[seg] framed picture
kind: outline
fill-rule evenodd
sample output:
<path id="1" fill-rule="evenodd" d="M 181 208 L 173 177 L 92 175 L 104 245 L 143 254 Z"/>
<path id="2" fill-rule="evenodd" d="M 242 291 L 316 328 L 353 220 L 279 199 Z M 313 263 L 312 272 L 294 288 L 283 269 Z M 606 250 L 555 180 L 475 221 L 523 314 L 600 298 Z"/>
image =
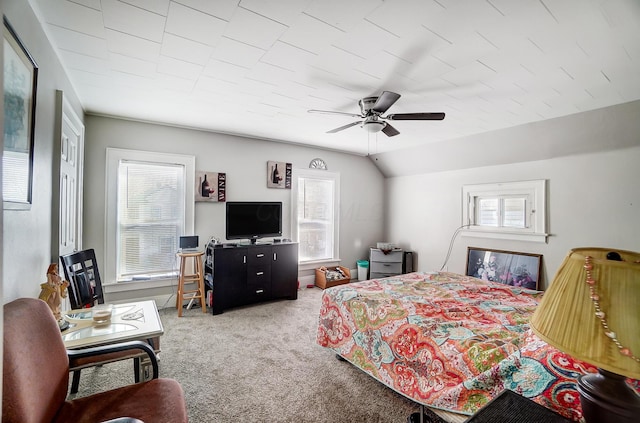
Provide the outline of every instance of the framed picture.
<path id="1" fill-rule="evenodd" d="M 267 188 L 280 188 L 291 189 L 292 168 L 292 164 L 290 163 L 271 161 L 267 161 Z"/>
<path id="2" fill-rule="evenodd" d="M 3 189 L 3 203 L 5 209 L 21 209 L 26 210 L 30 208 L 32 201 L 33 169 L 33 156 L 38 68 L 34 60 L 6 18 L 3 19 L 4 53 L 4 145 L 2 165 Z"/>
<path id="3" fill-rule="evenodd" d="M 226 173 L 206 171 L 196 171 L 195 202 L 226 202 Z"/>
<path id="4" fill-rule="evenodd" d="M 539 286 L 541 271 L 542 259 L 542 255 L 536 254 L 517 252 L 498 250 L 492 250 L 473 247 L 468 247 L 467 260 L 466 275 L 489 281 L 515 286 L 520 286 L 525 288 L 537 290 Z"/>

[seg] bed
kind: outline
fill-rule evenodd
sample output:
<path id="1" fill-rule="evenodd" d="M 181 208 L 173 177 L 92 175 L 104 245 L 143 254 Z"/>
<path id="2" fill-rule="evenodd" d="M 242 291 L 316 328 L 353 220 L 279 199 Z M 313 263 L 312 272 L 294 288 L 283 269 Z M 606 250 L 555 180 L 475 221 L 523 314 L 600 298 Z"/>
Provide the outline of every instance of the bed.
<path id="1" fill-rule="evenodd" d="M 580 373 L 597 371 L 593 366 L 576 360 L 543 342 L 529 329 L 528 322 L 543 292 L 485 281 L 468 276 L 445 272 L 415 273 L 336 286 L 323 292 L 317 335 L 317 343 L 332 350 L 351 363 L 390 388 L 420 404 L 432 409 L 468 415 L 472 414 L 505 389 L 510 389 L 573 420 L 582 418 L 575 382 Z"/>

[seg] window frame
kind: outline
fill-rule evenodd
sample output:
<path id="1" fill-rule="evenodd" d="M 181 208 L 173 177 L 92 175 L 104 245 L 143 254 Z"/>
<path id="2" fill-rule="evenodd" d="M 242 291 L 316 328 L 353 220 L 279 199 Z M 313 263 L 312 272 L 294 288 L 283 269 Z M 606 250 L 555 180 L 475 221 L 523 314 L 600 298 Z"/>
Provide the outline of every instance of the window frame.
<path id="1" fill-rule="evenodd" d="M 462 185 L 462 236 L 478 237 L 536 242 L 546 242 L 549 235 L 547 229 L 546 180 L 538 180 L 496 183 Z M 521 228 L 506 226 L 483 226 L 477 224 L 475 205 L 478 198 L 490 199 L 495 198 L 502 200 L 509 198 L 525 198 L 525 227 Z"/>
<path id="2" fill-rule="evenodd" d="M 291 218 L 291 234 L 294 241 L 299 243 L 298 216 L 298 192 L 299 180 L 303 178 L 325 180 L 331 180 L 334 184 L 334 190 L 333 227 L 333 255 L 330 259 L 314 260 L 299 260 L 299 269 L 302 270 L 314 269 L 321 265 L 330 266 L 336 265 L 340 263 L 339 252 L 340 204 L 340 174 L 336 172 L 331 172 L 326 170 L 312 169 L 294 169 L 293 173 L 291 195 L 291 205 L 292 209 Z"/>
<path id="3" fill-rule="evenodd" d="M 103 283 L 106 292 L 113 292 L 169 286 L 175 282 L 175 276 L 159 277 L 142 281 L 116 281 L 116 274 L 117 246 L 118 241 L 117 237 L 118 173 L 119 165 L 122 160 L 171 165 L 181 165 L 185 167 L 184 184 L 185 201 L 184 220 L 185 233 L 193 233 L 195 224 L 194 182 L 195 178 L 195 156 L 167 153 L 163 153 L 115 148 L 106 148 L 106 182 L 105 241 L 105 256 Z"/>

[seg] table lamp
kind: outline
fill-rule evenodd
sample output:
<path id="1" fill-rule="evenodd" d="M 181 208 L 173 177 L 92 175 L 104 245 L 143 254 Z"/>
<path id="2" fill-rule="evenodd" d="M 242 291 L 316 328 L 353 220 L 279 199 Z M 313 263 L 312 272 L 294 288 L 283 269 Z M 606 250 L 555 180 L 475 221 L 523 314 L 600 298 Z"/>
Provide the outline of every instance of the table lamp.
<path id="1" fill-rule="evenodd" d="M 578 378 L 578 390 L 584 417 L 587 423 L 602 422 L 626 423 L 636 422 L 640 413 L 640 397 L 626 382 L 626 378 L 640 379 L 640 253 L 600 248 L 578 248 L 571 250 L 564 260 L 531 319 L 531 328 L 545 342 L 574 357 L 597 367 L 599 373 L 587 373 Z"/>

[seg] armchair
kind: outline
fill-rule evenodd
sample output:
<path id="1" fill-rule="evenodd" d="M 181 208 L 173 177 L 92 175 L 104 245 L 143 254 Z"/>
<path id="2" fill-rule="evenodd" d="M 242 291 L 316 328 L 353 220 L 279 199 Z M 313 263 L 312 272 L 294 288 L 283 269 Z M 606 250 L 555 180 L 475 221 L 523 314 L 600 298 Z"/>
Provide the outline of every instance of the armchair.
<path id="1" fill-rule="evenodd" d="M 6 423 L 74 422 L 79 423 L 92 423 L 110 420 L 117 422 L 136 422 L 136 419 L 149 423 L 155 422 L 179 423 L 188 421 L 183 390 L 176 380 L 158 378 L 158 364 L 153 350 L 148 344 L 138 341 L 79 350 L 67 351 L 64 346 L 56 320 L 46 303 L 40 299 L 21 298 L 4 305 L 4 333 L 2 421 Z M 69 381 L 69 360 L 89 357 L 93 354 L 115 353 L 129 350 L 141 351 L 149 355 L 153 369 L 153 380 L 130 385 L 72 400 L 66 400 Z"/>

